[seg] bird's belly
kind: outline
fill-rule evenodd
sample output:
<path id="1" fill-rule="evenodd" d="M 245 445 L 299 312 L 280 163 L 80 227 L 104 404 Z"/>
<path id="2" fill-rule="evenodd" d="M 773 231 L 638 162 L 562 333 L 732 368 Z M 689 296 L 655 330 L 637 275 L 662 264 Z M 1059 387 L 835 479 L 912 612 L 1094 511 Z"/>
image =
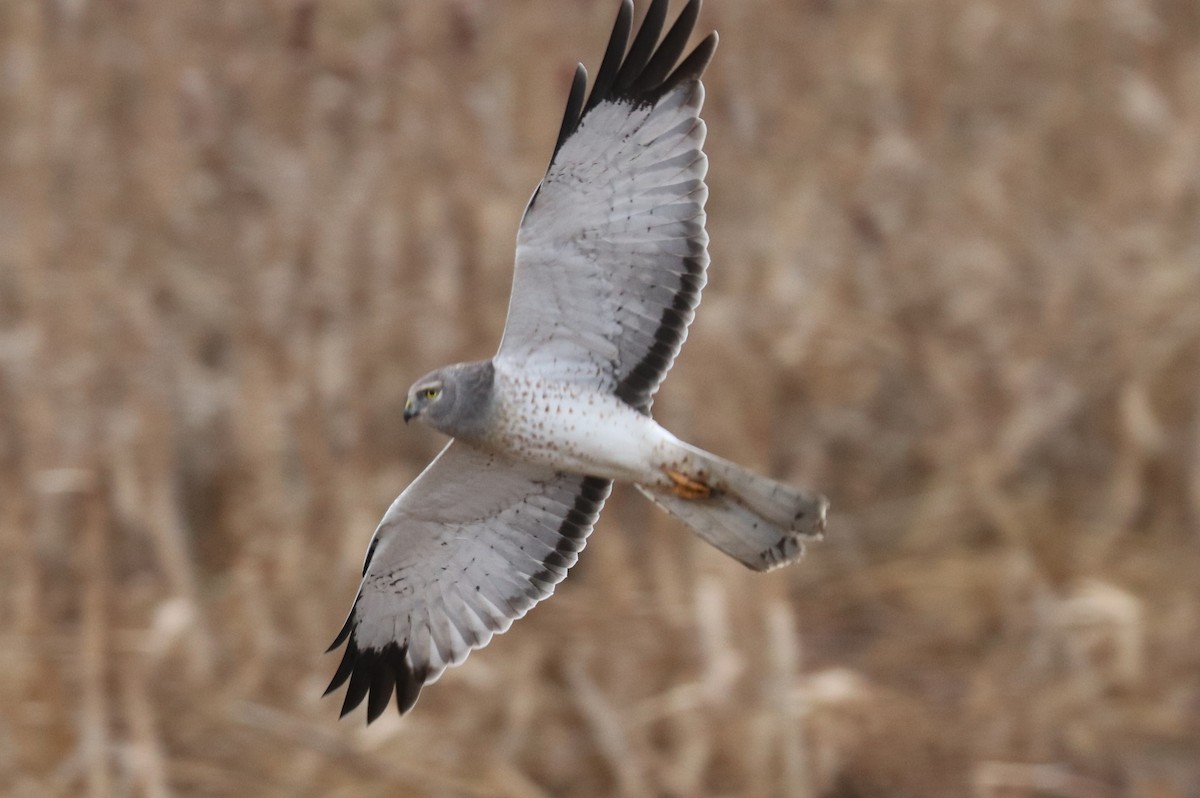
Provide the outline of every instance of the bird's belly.
<path id="1" fill-rule="evenodd" d="M 627 481 L 642 482 L 656 478 L 664 449 L 674 438 L 649 417 L 638 412 L 614 396 L 581 391 L 573 386 L 542 386 L 526 401 L 506 403 L 503 414 L 501 445 L 510 456 L 548 466 L 557 470 Z"/>

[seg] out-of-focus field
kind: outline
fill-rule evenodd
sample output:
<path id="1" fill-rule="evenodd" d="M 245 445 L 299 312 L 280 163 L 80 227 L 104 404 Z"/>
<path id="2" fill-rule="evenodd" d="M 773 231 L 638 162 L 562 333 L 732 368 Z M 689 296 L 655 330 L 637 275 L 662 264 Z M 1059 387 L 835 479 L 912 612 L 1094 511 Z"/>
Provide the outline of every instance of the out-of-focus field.
<path id="1" fill-rule="evenodd" d="M 759 576 L 720 556 L 626 488 L 617 490 L 582 560 L 556 596 L 426 692 L 411 716 L 336 720 L 340 699 L 319 700 L 337 658 L 321 654 L 350 608 L 366 543 L 381 512 L 442 444 L 434 433 L 400 423 L 407 384 L 437 364 L 491 354 L 503 324 L 517 219 L 548 159 L 574 61 L 599 64 L 616 2 L 49 1 L 0 3 L 0 794 L 8 796 L 662 796 L 1180 798 L 1200 795 L 1200 12 L 1195 0 L 709 1 L 700 23 L 723 37 L 708 78 L 711 280 L 689 341 L 654 410 L 679 435 L 779 478 L 824 490 L 833 502 L 828 536 L 799 567 Z"/>

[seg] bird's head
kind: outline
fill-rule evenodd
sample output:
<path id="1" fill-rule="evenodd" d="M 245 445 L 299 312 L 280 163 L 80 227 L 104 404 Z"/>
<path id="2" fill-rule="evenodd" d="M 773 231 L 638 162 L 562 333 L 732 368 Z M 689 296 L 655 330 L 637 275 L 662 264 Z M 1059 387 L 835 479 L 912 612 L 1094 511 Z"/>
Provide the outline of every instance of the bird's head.
<path id="1" fill-rule="evenodd" d="M 408 391 L 403 413 L 405 422 L 417 419 L 439 431 L 455 437 L 469 435 L 484 421 L 491 406 L 492 386 L 492 368 L 489 360 L 482 363 L 457 364 L 433 371 L 416 381 Z"/>
<path id="2" fill-rule="evenodd" d="M 404 407 L 403 416 L 406 423 L 415 418 L 430 423 L 449 405 L 453 404 L 451 396 L 453 389 L 451 381 L 446 380 L 440 369 L 426 375 L 414 383 L 409 389 Z M 450 394 L 446 393 L 449 387 Z"/>

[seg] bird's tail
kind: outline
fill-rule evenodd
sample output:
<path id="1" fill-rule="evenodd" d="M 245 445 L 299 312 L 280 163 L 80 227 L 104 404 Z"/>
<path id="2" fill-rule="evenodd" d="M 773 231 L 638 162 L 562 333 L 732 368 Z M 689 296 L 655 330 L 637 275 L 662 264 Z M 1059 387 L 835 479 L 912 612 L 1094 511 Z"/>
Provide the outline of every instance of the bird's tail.
<path id="1" fill-rule="evenodd" d="M 668 487 L 637 485 L 638 489 L 655 503 L 688 525 L 704 540 L 754 570 L 765 571 L 796 561 L 804 554 L 804 541 L 822 538 L 828 501 L 821 495 L 796 489 L 754 473 L 736 464 L 681 442 L 682 454 L 679 471 L 666 472 L 672 484 Z"/>

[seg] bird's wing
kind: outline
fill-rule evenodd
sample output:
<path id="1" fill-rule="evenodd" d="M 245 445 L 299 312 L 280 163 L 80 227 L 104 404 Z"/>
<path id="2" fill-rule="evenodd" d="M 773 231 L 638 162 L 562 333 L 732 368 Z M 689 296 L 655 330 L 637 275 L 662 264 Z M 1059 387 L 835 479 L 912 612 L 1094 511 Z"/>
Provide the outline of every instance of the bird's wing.
<path id="1" fill-rule="evenodd" d="M 349 682 L 342 709 L 343 716 L 367 698 L 369 723 L 381 714 L 394 691 L 402 714 L 412 707 L 422 686 L 437 680 L 447 667 L 460 664 L 472 649 L 479 648 L 551 593 L 575 562 L 612 486 L 608 480 L 565 474 L 489 454 L 453 441 L 391 505 L 373 536 L 364 565 L 362 582 L 351 612 L 330 650 L 346 644 L 345 652 L 326 694 Z"/>
<path id="2" fill-rule="evenodd" d="M 682 345 L 705 283 L 708 260 L 705 215 L 707 158 L 702 150 L 706 129 L 699 115 L 704 93 L 700 78 L 716 47 L 716 33 L 709 34 L 678 66 L 699 12 L 700 0 L 689 2 L 660 43 L 659 38 L 666 15 L 667 0 L 653 2 L 631 47 L 625 51 L 632 20 L 632 3 L 623 2 L 597 77 L 585 102 L 586 71 L 579 65 L 550 167 L 529 204 L 518 234 L 514 281 L 503 339 L 497 356 L 553 379 L 586 381 L 613 393 L 644 413 Z"/>

